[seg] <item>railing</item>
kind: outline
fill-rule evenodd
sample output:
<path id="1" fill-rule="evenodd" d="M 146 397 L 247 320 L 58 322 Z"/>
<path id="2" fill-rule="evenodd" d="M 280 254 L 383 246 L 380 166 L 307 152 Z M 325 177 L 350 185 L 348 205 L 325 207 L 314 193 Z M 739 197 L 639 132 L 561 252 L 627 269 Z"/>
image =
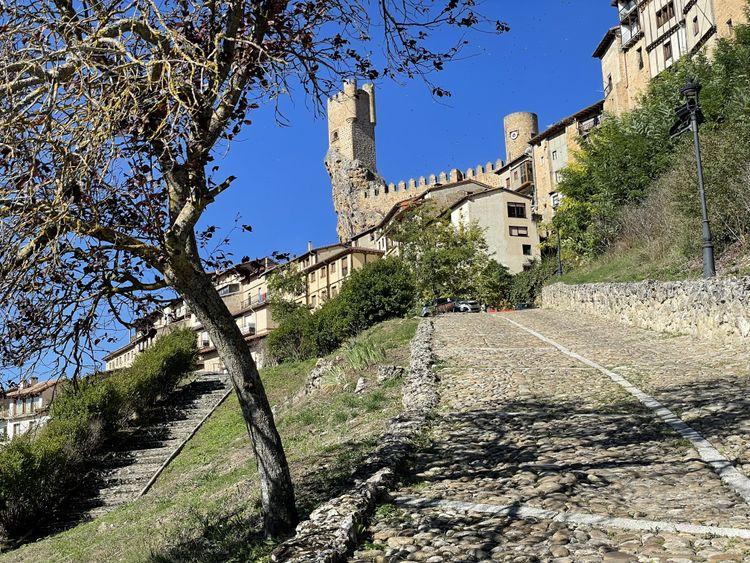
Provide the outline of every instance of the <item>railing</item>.
<path id="1" fill-rule="evenodd" d="M 254 295 L 253 297 L 242 300 L 240 305 L 242 309 L 258 306 L 264 305 L 269 302 L 268 295 L 267 293 L 263 293 L 259 295 Z"/>
<path id="2" fill-rule="evenodd" d="M 621 20 L 625 18 L 636 8 L 637 4 L 637 0 L 631 0 L 623 4 L 619 9 L 619 16 Z"/>

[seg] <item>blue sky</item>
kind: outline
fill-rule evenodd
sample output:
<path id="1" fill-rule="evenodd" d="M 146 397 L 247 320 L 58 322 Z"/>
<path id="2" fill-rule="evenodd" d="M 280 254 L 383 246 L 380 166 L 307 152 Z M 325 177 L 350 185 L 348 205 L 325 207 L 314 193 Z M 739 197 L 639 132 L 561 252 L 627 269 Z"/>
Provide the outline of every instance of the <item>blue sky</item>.
<path id="1" fill-rule="evenodd" d="M 376 134 L 378 169 L 388 182 L 457 168 L 463 169 L 505 157 L 502 142 L 502 116 L 513 111 L 533 111 L 539 114 L 541 129 L 603 97 L 599 61 L 590 56 L 608 28 L 616 22 L 616 12 L 606 0 L 529 0 L 525 2 L 487 0 L 483 8 L 486 14 L 509 23 L 512 31 L 501 36 L 473 34 L 468 58 L 454 62 L 433 78 L 453 94 L 448 101 L 435 101 L 423 82 L 376 83 L 378 122 Z M 327 148 L 327 125 L 324 117 L 315 118 L 308 102 L 301 95 L 281 107 L 289 126 L 278 126 L 272 110 L 260 110 L 220 163 L 224 174 L 237 176 L 236 184 L 209 208 L 203 223 L 229 227 L 237 214 L 254 227 L 252 234 L 234 233 L 230 247 L 237 259 L 245 255 L 258 258 L 275 250 L 300 253 L 310 239 L 316 246 L 336 242 L 336 219 L 331 200 L 330 184 L 322 162 Z"/>

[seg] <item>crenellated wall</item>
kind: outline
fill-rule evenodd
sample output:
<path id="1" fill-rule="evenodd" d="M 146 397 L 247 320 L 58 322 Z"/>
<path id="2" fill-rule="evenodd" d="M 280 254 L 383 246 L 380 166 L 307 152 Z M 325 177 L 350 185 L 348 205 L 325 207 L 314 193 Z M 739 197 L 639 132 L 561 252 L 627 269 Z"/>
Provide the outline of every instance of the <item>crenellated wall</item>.
<path id="1" fill-rule="evenodd" d="M 631 283 L 601 283 L 574 285 L 558 283 L 545 287 L 542 292 L 542 306 L 547 308 L 593 314 L 640 327 L 663 332 L 726 338 L 750 338 L 750 277 L 733 279 L 717 278 L 709 280 L 698 280 L 667 282 L 648 281 Z"/>
<path id="2" fill-rule="evenodd" d="M 415 196 L 432 187 L 465 180 L 473 180 L 495 187 L 500 187 L 500 178 L 496 173 L 504 164 L 502 160 L 498 160 L 494 163 L 488 162 L 463 171 L 455 168 L 437 173 L 401 181 L 388 183 L 383 187 L 375 187 L 362 193 L 362 199 L 376 200 L 369 203 L 373 206 L 378 208 L 382 205 L 387 205 L 387 208 L 382 210 L 385 214 L 397 202 Z"/>

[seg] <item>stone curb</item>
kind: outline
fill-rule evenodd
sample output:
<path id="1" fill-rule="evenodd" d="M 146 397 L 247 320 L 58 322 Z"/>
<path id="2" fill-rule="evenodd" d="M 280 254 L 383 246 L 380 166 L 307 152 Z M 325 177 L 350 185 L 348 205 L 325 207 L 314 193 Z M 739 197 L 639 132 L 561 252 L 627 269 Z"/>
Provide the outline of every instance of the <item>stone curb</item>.
<path id="1" fill-rule="evenodd" d="M 312 512 L 309 519 L 299 524 L 294 537 L 288 540 L 275 549 L 271 557 L 274 562 L 300 562 L 332 563 L 344 560 L 357 543 L 359 534 L 380 499 L 395 486 L 397 474 L 413 450 L 415 442 L 422 434 L 429 423 L 431 412 L 438 403 L 437 376 L 433 370 L 434 358 L 433 338 L 434 326 L 431 320 L 426 319 L 421 321 L 411 342 L 411 357 L 409 374 L 403 388 L 402 399 L 404 410 L 400 415 L 392 419 L 375 452 L 369 456 L 355 473 L 355 483 L 349 491 L 321 505 Z"/>

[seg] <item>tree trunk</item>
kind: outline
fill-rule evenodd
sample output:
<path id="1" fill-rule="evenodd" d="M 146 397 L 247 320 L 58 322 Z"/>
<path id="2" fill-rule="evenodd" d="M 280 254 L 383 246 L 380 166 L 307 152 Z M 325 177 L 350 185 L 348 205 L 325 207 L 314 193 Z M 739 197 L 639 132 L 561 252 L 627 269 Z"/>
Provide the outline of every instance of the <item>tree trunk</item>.
<path id="1" fill-rule="evenodd" d="M 277 537 L 292 533 L 298 521 L 293 486 L 281 440 L 275 425 L 270 405 L 249 347 L 236 323 L 212 282 L 210 276 L 186 260 L 183 264 L 173 265 L 170 277 L 174 287 L 181 294 L 189 308 L 196 316 L 210 336 L 230 376 L 239 400 L 258 466 L 265 531 L 268 536 Z"/>

